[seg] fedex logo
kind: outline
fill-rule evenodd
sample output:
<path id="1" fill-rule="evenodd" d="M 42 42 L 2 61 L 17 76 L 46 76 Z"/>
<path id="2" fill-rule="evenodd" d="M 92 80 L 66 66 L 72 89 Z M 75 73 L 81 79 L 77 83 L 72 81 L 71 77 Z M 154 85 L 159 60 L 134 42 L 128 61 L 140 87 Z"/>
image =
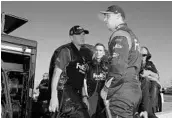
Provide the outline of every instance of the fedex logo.
<path id="1" fill-rule="evenodd" d="M 84 74 L 85 74 L 86 68 L 86 66 L 82 64 L 78 63 L 76 65 L 76 69 L 79 69 L 79 72 L 83 73 Z"/>
<path id="2" fill-rule="evenodd" d="M 104 80 L 105 79 L 105 75 L 102 73 L 99 74 L 93 73 L 93 78 L 95 78 L 95 80 Z"/>

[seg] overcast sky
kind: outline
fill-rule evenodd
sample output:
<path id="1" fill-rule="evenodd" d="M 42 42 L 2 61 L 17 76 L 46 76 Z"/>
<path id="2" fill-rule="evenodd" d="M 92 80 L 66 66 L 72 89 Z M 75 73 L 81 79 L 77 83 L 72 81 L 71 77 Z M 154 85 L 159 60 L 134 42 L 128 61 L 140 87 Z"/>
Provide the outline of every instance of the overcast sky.
<path id="1" fill-rule="evenodd" d="M 160 74 L 161 84 L 164 86 L 169 86 L 172 79 L 172 1 L 164 2 L 157 1 L 153 2 L 147 1 L 142 2 L 118 1 L 119 2 L 111 1 L 113 2 L 107 1 L 108 2 L 100 1 L 87 1 L 81 2 L 54 1 L 48 2 L 44 1 L 34 2 L 36 1 L 22 2 L 23 1 L 16 2 L 10 1 L 1 2 L 1 12 L 5 12 L 25 18 L 30 21 L 15 31 L 11 33 L 11 35 L 30 39 L 38 42 L 38 46 L 36 68 L 36 86 L 42 78 L 43 72 L 48 72 L 50 59 L 54 51 L 57 47 L 70 41 L 68 36 L 70 28 L 75 25 L 80 25 L 90 31 L 90 34 L 86 38 L 86 43 L 93 44 L 100 42 L 107 46 L 108 39 L 111 33 L 107 29 L 106 25 L 99 19 L 99 11 L 104 10 L 109 6 L 115 4 L 121 6 L 124 10 L 126 14 L 126 18 L 128 25 L 133 31 L 137 36 L 141 43 L 143 45 L 148 47 L 152 55 L 152 60 L 156 66 Z"/>

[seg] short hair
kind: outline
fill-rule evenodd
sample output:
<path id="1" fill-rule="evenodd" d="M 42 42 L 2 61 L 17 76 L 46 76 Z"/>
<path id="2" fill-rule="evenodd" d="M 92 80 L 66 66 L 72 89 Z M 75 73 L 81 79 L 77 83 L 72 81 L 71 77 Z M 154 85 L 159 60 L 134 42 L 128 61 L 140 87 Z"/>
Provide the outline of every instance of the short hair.
<path id="1" fill-rule="evenodd" d="M 152 56 L 149 50 L 146 46 L 142 46 L 141 48 L 143 49 L 144 47 L 147 51 L 147 54 L 146 61 L 149 61 L 150 60 Z"/>

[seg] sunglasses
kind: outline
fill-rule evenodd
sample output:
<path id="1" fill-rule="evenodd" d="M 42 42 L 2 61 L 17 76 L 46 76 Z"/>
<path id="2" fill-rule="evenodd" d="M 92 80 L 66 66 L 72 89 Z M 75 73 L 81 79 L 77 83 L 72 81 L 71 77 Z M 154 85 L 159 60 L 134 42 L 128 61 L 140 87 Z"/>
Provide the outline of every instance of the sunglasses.
<path id="1" fill-rule="evenodd" d="M 147 54 L 142 54 L 142 58 L 143 57 L 147 56 Z"/>

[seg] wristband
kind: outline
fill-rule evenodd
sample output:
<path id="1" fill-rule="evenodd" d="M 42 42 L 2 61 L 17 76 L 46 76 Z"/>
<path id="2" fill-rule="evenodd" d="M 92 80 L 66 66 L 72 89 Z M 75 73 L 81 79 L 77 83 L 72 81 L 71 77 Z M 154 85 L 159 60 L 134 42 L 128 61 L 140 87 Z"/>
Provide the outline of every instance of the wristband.
<path id="1" fill-rule="evenodd" d="M 105 84 L 103 90 L 104 88 L 104 91 L 108 92 L 109 89 Z"/>
<path id="2" fill-rule="evenodd" d="M 86 97 L 87 98 L 89 97 L 86 95 L 81 96 L 84 98 Z"/>

